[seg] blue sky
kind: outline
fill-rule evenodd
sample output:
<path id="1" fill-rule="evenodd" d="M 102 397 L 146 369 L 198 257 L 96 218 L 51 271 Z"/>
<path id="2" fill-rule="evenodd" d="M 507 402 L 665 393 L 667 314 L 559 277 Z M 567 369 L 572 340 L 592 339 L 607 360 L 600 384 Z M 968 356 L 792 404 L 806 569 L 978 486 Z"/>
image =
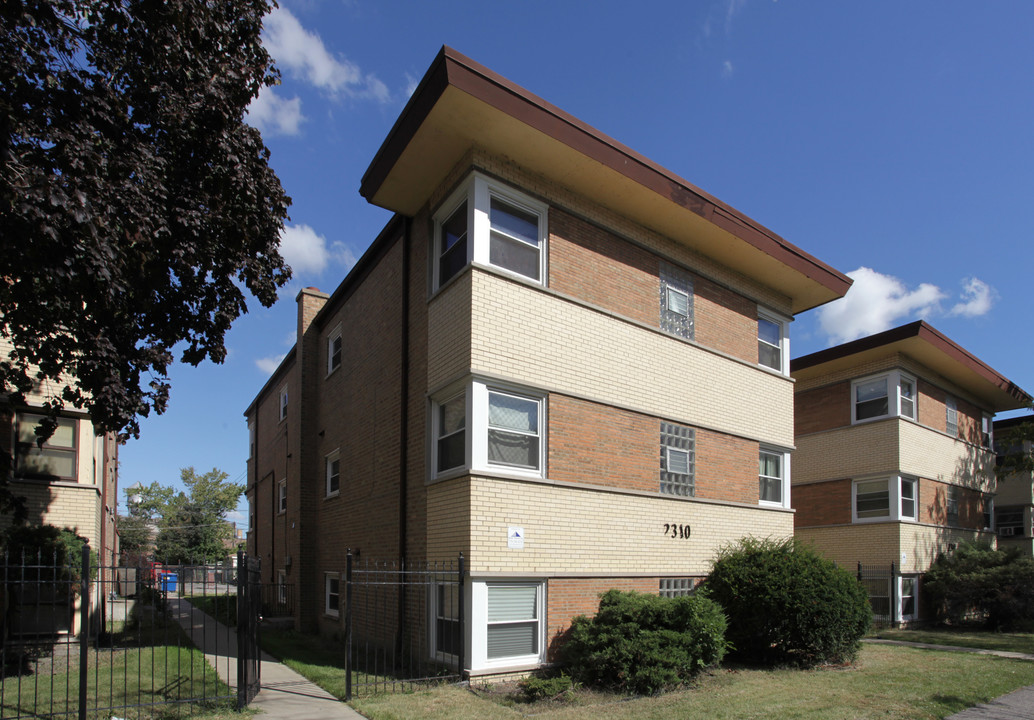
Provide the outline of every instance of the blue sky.
<path id="1" fill-rule="evenodd" d="M 414 87 L 445 43 L 657 162 L 856 280 L 846 299 L 799 316 L 790 328 L 793 357 L 922 318 L 1029 392 L 1034 392 L 1034 354 L 1029 297 L 1034 250 L 1030 238 L 1034 169 L 1034 3 L 1017 0 L 989 3 L 937 0 L 844 2 L 777 0 L 697 0 L 674 2 L 393 2 L 362 0 L 285 0 L 267 20 L 265 41 L 282 72 L 284 82 L 252 104 L 249 120 L 263 131 L 274 167 L 293 202 L 282 248 L 295 276 L 271 310 L 254 303 L 227 336 L 228 358 L 222 366 L 175 367 L 169 411 L 141 422 L 141 437 L 121 448 L 120 487 L 139 482 L 179 485 L 179 468 L 221 469 L 243 483 L 248 442 L 243 412 L 294 340 L 295 295 L 305 285 L 331 292 L 391 216 L 358 196 L 360 179 Z"/>

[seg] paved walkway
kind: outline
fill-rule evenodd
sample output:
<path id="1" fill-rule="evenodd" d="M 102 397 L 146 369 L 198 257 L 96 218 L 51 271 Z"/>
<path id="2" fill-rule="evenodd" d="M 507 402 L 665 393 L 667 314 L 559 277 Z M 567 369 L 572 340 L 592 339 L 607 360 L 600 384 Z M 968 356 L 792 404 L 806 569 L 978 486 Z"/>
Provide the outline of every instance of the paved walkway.
<path id="1" fill-rule="evenodd" d="M 1034 686 L 1027 686 L 984 704 L 978 705 L 947 717 L 946 720 L 1034 720 Z M 1008 651 L 989 650 L 958 646 L 952 646 L 879 639 L 865 639 L 867 643 L 896 645 L 943 651 L 964 652 L 1030 661 L 1034 661 L 1034 655 Z"/>
<path id="2" fill-rule="evenodd" d="M 262 711 L 272 718 L 290 718 L 294 720 L 363 720 L 363 716 L 319 687 L 265 653 L 261 655 L 261 689 L 250 706 Z M 236 631 L 219 623 L 181 598 L 169 598 L 171 614 L 186 631 L 196 646 L 204 652 L 207 660 L 216 670 L 223 681 L 233 688 L 237 688 Z"/>

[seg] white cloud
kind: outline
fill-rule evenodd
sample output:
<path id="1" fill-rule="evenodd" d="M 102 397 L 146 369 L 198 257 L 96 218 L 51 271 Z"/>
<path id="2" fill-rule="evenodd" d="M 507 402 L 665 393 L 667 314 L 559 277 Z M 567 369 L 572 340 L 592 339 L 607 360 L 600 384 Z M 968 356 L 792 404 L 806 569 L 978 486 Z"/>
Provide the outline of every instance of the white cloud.
<path id="1" fill-rule="evenodd" d="M 295 226 L 285 226 L 281 236 L 280 251 L 285 260 L 295 273 L 310 273 L 318 275 L 324 270 L 330 260 L 330 256 L 325 238 L 308 225 L 303 224 Z"/>
<path id="2" fill-rule="evenodd" d="M 262 36 L 264 45 L 278 67 L 322 90 L 332 93 L 342 93 L 371 98 L 378 102 L 385 103 L 391 101 L 391 94 L 386 85 L 373 75 L 364 74 L 356 64 L 329 51 L 324 44 L 318 33 L 307 30 L 289 10 L 281 7 L 272 10 L 264 19 Z"/>
<path id="3" fill-rule="evenodd" d="M 898 278 L 880 273 L 865 266 L 846 274 L 855 281 L 845 297 L 821 307 L 818 311 L 819 326 L 829 337 L 831 344 L 837 344 L 886 330 L 906 319 L 920 318 L 938 313 L 940 309 L 940 302 L 948 296 L 934 284 L 924 283 L 911 290 Z"/>
<path id="4" fill-rule="evenodd" d="M 419 78 L 414 77 L 408 73 L 405 74 L 406 83 L 405 94 L 407 98 L 411 97 L 419 85 Z"/>
<path id="5" fill-rule="evenodd" d="M 722 76 L 726 78 L 731 77 L 734 72 L 734 67 L 732 62 L 728 60 L 725 60 L 722 65 Z"/>
<path id="6" fill-rule="evenodd" d="M 346 272 L 354 266 L 357 260 L 355 255 L 350 248 L 340 241 L 336 241 L 331 245 L 330 254 L 333 260 L 342 266 Z"/>
<path id="7" fill-rule="evenodd" d="M 954 305 L 948 314 L 953 316 L 974 317 L 981 316 L 989 312 L 997 295 L 993 288 L 976 277 L 966 279 L 963 284 L 962 301 Z"/>
<path id="8" fill-rule="evenodd" d="M 255 363 L 258 368 L 265 373 L 271 375 L 279 366 L 286 354 L 281 354 L 257 359 L 256 358 Z"/>
<path id="9" fill-rule="evenodd" d="M 249 123 L 262 132 L 269 135 L 297 135 L 300 130 L 300 125 L 305 119 L 301 112 L 301 99 L 296 96 L 289 100 L 284 99 L 277 95 L 271 87 L 263 87 L 256 98 L 249 104 L 246 113 Z"/>

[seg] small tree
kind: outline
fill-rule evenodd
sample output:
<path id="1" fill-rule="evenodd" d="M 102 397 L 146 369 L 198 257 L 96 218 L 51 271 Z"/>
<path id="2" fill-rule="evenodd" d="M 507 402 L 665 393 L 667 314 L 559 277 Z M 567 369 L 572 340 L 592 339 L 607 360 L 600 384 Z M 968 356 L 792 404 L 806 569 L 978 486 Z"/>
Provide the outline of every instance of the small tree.
<path id="1" fill-rule="evenodd" d="M 747 538 L 721 551 L 705 584 L 709 595 L 721 605 L 729 619 L 728 636 L 738 658 L 753 663 L 806 667 L 854 660 L 860 645 L 860 640 L 871 624 L 872 615 L 866 593 L 854 576 L 791 539 L 780 541 Z"/>
<path id="2" fill-rule="evenodd" d="M 154 483 L 135 492 L 129 504 L 134 515 L 158 526 L 155 555 L 160 561 L 174 563 L 215 562 L 225 559 L 233 549 L 232 525 L 225 518 L 235 508 L 244 489 L 243 485 L 228 482 L 228 474 L 218 469 L 199 475 L 192 466 L 181 470 L 181 478 L 187 492 L 177 492 L 172 488 Z"/>

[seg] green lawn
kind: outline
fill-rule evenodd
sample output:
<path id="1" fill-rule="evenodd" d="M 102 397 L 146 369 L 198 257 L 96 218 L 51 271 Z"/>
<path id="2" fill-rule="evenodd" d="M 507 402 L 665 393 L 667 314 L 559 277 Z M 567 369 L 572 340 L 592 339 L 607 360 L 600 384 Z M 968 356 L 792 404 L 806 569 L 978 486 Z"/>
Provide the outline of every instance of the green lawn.
<path id="1" fill-rule="evenodd" d="M 115 636 L 111 647 L 90 648 L 87 681 L 88 707 L 116 708 L 151 703 L 177 703 L 151 708 L 134 708 L 133 717 L 161 718 L 210 711 L 221 714 L 234 705 L 232 691 L 206 662 L 202 653 L 190 646 L 178 625 L 172 623 L 144 631 L 131 627 Z M 2 705 L 0 716 L 31 715 L 34 709 L 37 715 L 76 715 L 79 695 L 79 648 L 75 645 L 59 645 L 50 652 L 37 657 L 18 675 L 11 668 L 0 686 Z M 118 709 L 104 713 L 105 717 L 126 715 Z M 185 706 L 185 699 L 203 698 L 198 702 Z"/>
<path id="2" fill-rule="evenodd" d="M 865 645 L 856 664 L 850 667 L 807 671 L 722 668 L 700 679 L 695 687 L 655 697 L 633 698 L 579 691 L 569 703 L 546 702 L 532 706 L 515 704 L 503 693 L 485 688 L 472 692 L 452 685 L 409 694 L 379 695 L 353 701 L 354 708 L 373 720 L 401 720 L 405 718 L 445 718 L 461 720 L 534 716 L 543 720 L 609 720 L 619 718 L 750 719 L 774 719 L 941 718 L 1034 682 L 1034 663 L 965 653 L 944 652 L 883 645 Z"/>
<path id="3" fill-rule="evenodd" d="M 194 607 L 214 618 L 219 622 L 232 628 L 237 626 L 237 596 L 234 594 L 224 595 L 193 595 L 183 598 Z"/>
<path id="4" fill-rule="evenodd" d="M 1034 633 L 999 633 L 976 630 L 969 628 L 938 628 L 917 630 L 907 629 L 887 629 L 878 631 L 871 636 L 875 638 L 942 645 L 947 645 L 1034 654 Z"/>

